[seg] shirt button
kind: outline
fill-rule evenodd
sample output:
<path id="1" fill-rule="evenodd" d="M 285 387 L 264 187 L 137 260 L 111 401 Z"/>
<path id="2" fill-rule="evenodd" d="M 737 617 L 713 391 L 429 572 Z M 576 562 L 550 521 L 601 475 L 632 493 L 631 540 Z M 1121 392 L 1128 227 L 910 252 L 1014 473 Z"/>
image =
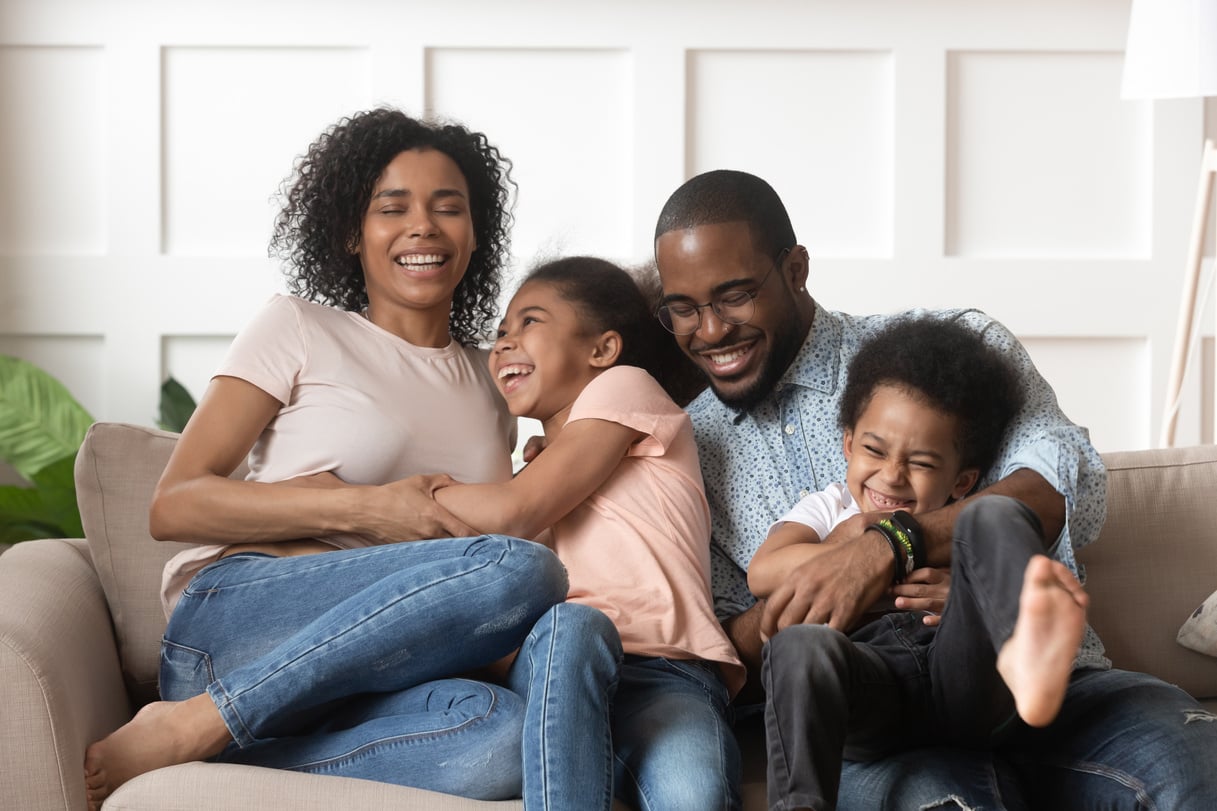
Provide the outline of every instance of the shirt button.
<path id="1" fill-rule="evenodd" d="M 799 494 L 800 498 L 804 498 L 808 496 L 809 495 L 809 491 L 805 489 L 801 490 L 800 490 Z"/>
<path id="2" fill-rule="evenodd" d="M 793 435 L 796 430 L 795 426 L 792 424 L 787 424 L 784 429 L 785 433 L 788 435 Z"/>

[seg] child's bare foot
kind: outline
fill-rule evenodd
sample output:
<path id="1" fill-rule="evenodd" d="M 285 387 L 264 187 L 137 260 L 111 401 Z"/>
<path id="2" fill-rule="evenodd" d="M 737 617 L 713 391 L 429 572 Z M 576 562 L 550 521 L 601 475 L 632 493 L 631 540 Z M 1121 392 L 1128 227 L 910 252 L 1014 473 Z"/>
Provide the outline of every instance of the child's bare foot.
<path id="1" fill-rule="evenodd" d="M 156 702 L 141 709 L 132 720 L 105 738 L 89 746 L 85 753 L 84 770 L 87 800 L 90 811 L 97 811 L 108 796 L 126 781 L 153 769 L 206 758 L 219 753 L 232 738 L 210 697 L 203 694 L 183 702 Z"/>
<path id="2" fill-rule="evenodd" d="M 1068 568 L 1059 562 L 1038 554 L 1030 560 L 1025 571 L 1017 620 L 1014 631 L 998 653 L 997 669 L 1014 697 L 1018 713 L 1027 724 L 1037 727 L 1048 726 L 1060 710 L 1084 630 L 1088 596 Z"/>

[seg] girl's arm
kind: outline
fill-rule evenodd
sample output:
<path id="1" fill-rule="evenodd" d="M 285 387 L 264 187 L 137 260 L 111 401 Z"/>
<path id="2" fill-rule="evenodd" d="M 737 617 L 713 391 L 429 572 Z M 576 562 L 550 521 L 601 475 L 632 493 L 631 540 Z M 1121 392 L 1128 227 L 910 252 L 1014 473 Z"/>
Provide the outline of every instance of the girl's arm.
<path id="1" fill-rule="evenodd" d="M 483 532 L 492 532 L 533 539 L 584 501 L 609 477 L 625 456 L 631 444 L 644 436 L 640 431 L 608 420 L 585 418 L 568 423 L 546 450 L 508 482 L 489 484 L 460 484 L 438 490 L 435 499 L 457 517 Z"/>
<path id="2" fill-rule="evenodd" d="M 812 559 L 822 551 L 821 539 L 811 527 L 797 522 L 787 521 L 773 528 L 752 558 L 748 568 L 747 577 L 749 588 L 755 596 L 762 599 L 767 598 L 782 584 L 793 569 Z"/>
<path id="3" fill-rule="evenodd" d="M 311 486 L 305 481 L 289 483 L 261 483 L 228 479 L 283 404 L 246 380 L 222 375 L 213 379 L 177 443 L 155 491 L 150 512 L 150 531 L 156 539 L 203 543 L 231 543 L 291 540 L 344 532 L 367 534 L 385 541 L 470 534 L 469 528 L 446 513 L 431 497 L 433 490 L 448 480 L 442 477 L 413 477 L 381 487 Z"/>

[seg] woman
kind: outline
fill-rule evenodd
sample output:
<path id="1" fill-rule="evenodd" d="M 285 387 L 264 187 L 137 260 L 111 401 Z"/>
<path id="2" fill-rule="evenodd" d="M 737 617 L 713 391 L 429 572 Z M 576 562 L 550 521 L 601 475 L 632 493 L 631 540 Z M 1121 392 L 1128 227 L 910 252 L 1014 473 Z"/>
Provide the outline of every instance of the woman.
<path id="1" fill-rule="evenodd" d="M 85 775 L 91 809 L 126 780 L 160 766 L 203 758 L 373 779 L 486 799 L 519 796 L 523 699 L 498 686 L 448 677 L 488 665 L 519 647 L 539 619 L 577 624 L 581 615 L 549 610 L 567 594 L 565 570 L 549 550 L 527 541 L 475 533 L 435 503 L 433 492 L 454 480 L 484 482 L 509 479 L 514 430 L 475 342 L 493 318 L 507 242 L 509 179 L 506 162 L 484 136 L 454 125 L 436 126 L 384 108 L 344 119 L 317 140 L 299 163 L 272 244 L 288 263 L 293 296 L 276 296 L 237 338 L 177 445 L 155 493 L 149 522 L 154 537 L 199 543 L 166 564 L 163 596 L 169 619 L 162 650 L 162 698 L 85 753 Z M 252 472 L 244 482 L 227 477 L 248 454 Z"/>

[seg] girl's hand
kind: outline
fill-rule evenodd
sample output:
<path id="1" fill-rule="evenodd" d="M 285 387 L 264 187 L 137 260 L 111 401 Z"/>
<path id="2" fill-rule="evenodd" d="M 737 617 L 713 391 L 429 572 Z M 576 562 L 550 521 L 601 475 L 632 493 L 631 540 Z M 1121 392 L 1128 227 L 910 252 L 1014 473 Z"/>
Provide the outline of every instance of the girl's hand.
<path id="1" fill-rule="evenodd" d="M 923 617 L 924 624 L 932 626 L 939 625 L 949 592 L 950 580 L 950 570 L 926 567 L 912 571 L 904 583 L 890 587 L 890 592 L 895 598 L 895 604 L 898 609 L 932 612 Z"/>
<path id="2" fill-rule="evenodd" d="M 469 537 L 482 534 L 457 518 L 435 500 L 435 494 L 439 489 L 458 483 L 448 474 L 420 474 L 377 487 L 356 489 L 361 494 L 367 497 L 368 522 L 365 531 L 387 542 L 405 541 L 446 537 Z"/>

